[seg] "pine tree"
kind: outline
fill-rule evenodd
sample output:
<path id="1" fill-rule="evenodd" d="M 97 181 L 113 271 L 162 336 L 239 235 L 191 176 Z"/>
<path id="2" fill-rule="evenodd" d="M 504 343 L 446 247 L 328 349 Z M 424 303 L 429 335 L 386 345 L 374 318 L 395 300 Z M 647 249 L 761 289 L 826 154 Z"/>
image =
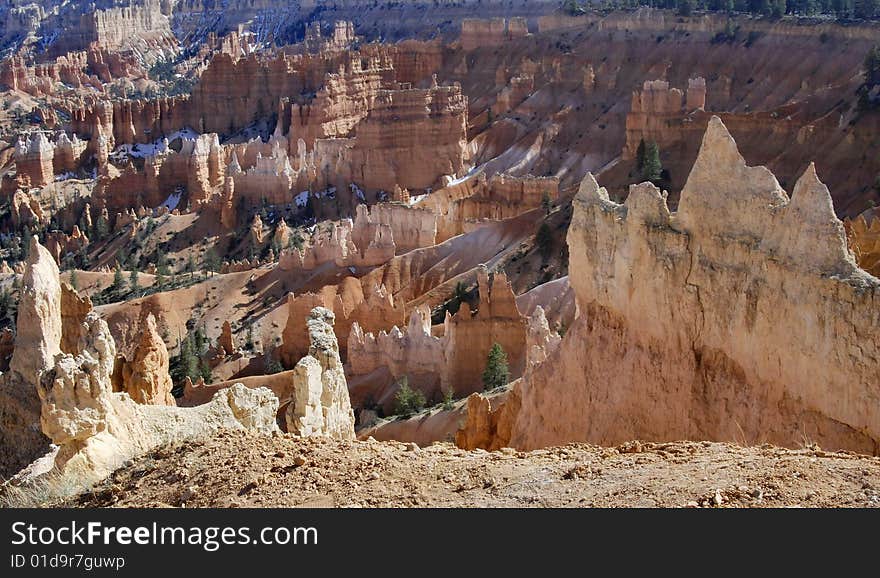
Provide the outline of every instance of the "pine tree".
<path id="1" fill-rule="evenodd" d="M 103 240 L 108 235 L 109 231 L 109 224 L 104 216 L 100 215 L 94 222 L 93 230 L 93 234 L 96 240 Z"/>
<path id="2" fill-rule="evenodd" d="M 545 191 L 542 195 L 542 199 L 541 203 L 546 215 L 549 215 L 552 210 L 553 205 L 549 193 Z"/>
<path id="3" fill-rule="evenodd" d="M 659 154 L 659 148 L 656 142 L 652 141 L 646 144 L 645 151 L 645 158 L 641 173 L 642 181 L 649 181 L 656 184 L 661 178 L 662 167 Z"/>
<path id="4" fill-rule="evenodd" d="M 509 372 L 507 356 L 504 350 L 500 344 L 495 342 L 492 346 L 487 357 L 487 363 L 484 371 L 482 377 L 484 388 L 487 391 L 500 387 L 508 383 L 509 379 Z"/>
<path id="5" fill-rule="evenodd" d="M 204 259 L 204 266 L 206 271 L 210 272 L 213 277 L 213 273 L 218 272 L 220 269 L 221 264 L 220 259 L 215 250 L 212 248 L 206 252 Z"/>
<path id="6" fill-rule="evenodd" d="M 254 348 L 253 333 L 253 329 L 252 324 L 248 324 L 246 328 L 245 345 L 244 344 L 245 349 L 249 350 L 253 350 Z"/>
<path id="7" fill-rule="evenodd" d="M 129 288 L 131 292 L 136 292 L 139 288 L 139 274 L 136 269 L 132 269 L 129 276 Z"/>
<path id="8" fill-rule="evenodd" d="M 121 291 L 124 284 L 124 278 L 122 270 L 119 266 L 117 266 L 114 273 L 114 277 L 113 282 L 111 286 L 111 290 L 115 292 Z"/>
<path id="9" fill-rule="evenodd" d="M 156 260 L 157 272 L 162 275 L 166 276 L 170 273 L 168 265 L 168 260 L 166 255 L 161 249 L 157 249 L 155 259 Z"/>
<path id="10" fill-rule="evenodd" d="M 453 409 L 455 400 L 454 394 L 454 390 L 450 387 L 443 391 L 443 397 L 442 406 L 444 410 L 449 411 Z"/>
<path id="11" fill-rule="evenodd" d="M 78 290 L 78 276 L 76 270 L 77 269 L 72 269 L 69 278 L 69 283 L 74 289 Z"/>

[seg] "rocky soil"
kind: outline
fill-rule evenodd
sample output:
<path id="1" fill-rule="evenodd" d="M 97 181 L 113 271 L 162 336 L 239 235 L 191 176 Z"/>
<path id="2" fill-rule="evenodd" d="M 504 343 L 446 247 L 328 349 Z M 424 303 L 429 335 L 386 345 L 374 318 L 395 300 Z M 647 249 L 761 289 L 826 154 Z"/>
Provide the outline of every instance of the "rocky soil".
<path id="1" fill-rule="evenodd" d="M 771 446 L 743 447 L 732 444 L 704 442 L 645 443 L 629 442 L 613 449 L 581 444 L 524 452 L 506 448 L 496 452 L 465 451 L 441 442 L 424 448 L 399 442 L 343 441 L 278 434 L 262 436 L 241 432 L 222 432 L 212 437 L 164 446 L 116 471 L 110 478 L 65 505 L 87 507 L 880 507 L 880 458 L 848 453 L 826 452 L 814 445 L 796 451 Z"/>

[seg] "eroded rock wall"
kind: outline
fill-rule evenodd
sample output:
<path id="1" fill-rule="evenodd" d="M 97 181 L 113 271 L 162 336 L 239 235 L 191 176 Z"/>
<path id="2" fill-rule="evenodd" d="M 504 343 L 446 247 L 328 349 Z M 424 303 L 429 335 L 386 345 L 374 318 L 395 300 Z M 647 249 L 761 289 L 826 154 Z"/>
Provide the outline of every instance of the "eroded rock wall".
<path id="1" fill-rule="evenodd" d="M 712 118 L 695 165 L 683 190 L 678 212 L 671 214 L 660 191 L 648 183 L 633 186 L 625 204 L 615 204 L 588 174 L 574 201 L 574 216 L 569 230 L 570 276 L 581 314 L 556 350 L 519 387 L 522 403 L 509 443 L 528 448 L 579 440 L 611 445 L 630 439 L 714 439 L 793 446 L 815 442 L 823 447 L 877 453 L 880 436 L 880 351 L 875 336 L 880 325 L 878 280 L 858 268 L 847 246 L 843 226 L 834 214 L 830 195 L 811 166 L 798 181 L 790 198 L 766 168 L 747 167 L 721 120 Z"/>

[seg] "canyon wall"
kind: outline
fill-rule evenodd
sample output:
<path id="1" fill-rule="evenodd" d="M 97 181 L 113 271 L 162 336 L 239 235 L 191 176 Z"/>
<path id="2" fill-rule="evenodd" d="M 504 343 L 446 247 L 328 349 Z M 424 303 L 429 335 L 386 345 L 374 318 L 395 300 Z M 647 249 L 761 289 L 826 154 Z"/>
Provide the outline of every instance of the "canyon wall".
<path id="1" fill-rule="evenodd" d="M 437 236 L 441 241 L 463 233 L 471 231 L 487 221 L 499 221 L 511 218 L 540 207 L 546 202 L 553 203 L 557 201 L 559 196 L 559 179 L 555 177 L 515 176 L 504 174 L 497 174 L 487 177 L 485 173 L 481 172 L 451 183 L 418 202 L 417 206 L 437 214 Z"/>
<path id="2" fill-rule="evenodd" d="M 368 398 L 390 410 L 396 382 L 406 376 L 410 386 L 422 391 L 431 399 L 438 399 L 446 390 L 461 396 L 483 389 L 482 376 L 490 349 L 497 342 L 506 352 L 511 379 L 519 377 L 525 368 L 527 352 L 527 323 L 517 310 L 515 298 L 505 274 L 496 272 L 490 280 L 488 270 L 482 266 L 476 274 L 480 298 L 474 312 L 464 303 L 454 315 L 447 314 L 442 327 L 431 329 L 431 310 L 424 304 L 412 310 L 407 327 L 395 326 L 388 331 L 369 331 L 355 323 L 348 335 L 347 369 L 356 406 Z"/>
<path id="3" fill-rule="evenodd" d="M 631 439 L 714 439 L 793 446 L 815 442 L 823 447 L 878 454 L 880 436 L 880 350 L 874 338 L 880 326 L 880 281 L 858 268 L 847 246 L 843 225 L 834 214 L 830 195 L 811 165 L 795 185 L 791 200 L 766 167 L 748 167 L 720 119 L 712 117 L 676 213 L 669 212 L 664 195 L 650 183 L 633 186 L 625 204 L 614 203 L 588 174 L 574 200 L 574 214 L 568 237 L 571 258 L 570 277 L 581 314 L 556 350 L 534 371 L 526 375 L 518 389 L 522 404 L 509 443 L 526 449 L 578 440 L 610 445 Z"/>

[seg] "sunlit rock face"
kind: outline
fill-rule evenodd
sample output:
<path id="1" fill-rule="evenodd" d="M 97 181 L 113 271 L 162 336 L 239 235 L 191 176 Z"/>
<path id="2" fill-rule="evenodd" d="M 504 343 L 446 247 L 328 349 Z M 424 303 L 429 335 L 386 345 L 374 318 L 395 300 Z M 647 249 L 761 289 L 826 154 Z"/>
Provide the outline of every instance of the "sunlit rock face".
<path id="1" fill-rule="evenodd" d="M 556 350 L 524 378 L 519 388 L 522 403 L 509 443 L 528 448 L 579 440 L 610 445 L 630 439 L 714 439 L 799 446 L 806 439 L 825 447 L 877 453 L 880 436 L 880 346 L 873 337 L 880 328 L 880 281 L 858 268 L 847 246 L 843 225 L 834 215 L 830 195 L 811 165 L 795 185 L 791 200 L 767 168 L 747 166 L 721 120 L 711 119 L 700 153 L 682 193 L 678 213 L 668 211 L 664 194 L 650 183 L 632 186 L 625 204 L 617 204 L 587 175 L 574 201 L 574 215 L 568 235 L 571 282 L 581 314 Z"/>

